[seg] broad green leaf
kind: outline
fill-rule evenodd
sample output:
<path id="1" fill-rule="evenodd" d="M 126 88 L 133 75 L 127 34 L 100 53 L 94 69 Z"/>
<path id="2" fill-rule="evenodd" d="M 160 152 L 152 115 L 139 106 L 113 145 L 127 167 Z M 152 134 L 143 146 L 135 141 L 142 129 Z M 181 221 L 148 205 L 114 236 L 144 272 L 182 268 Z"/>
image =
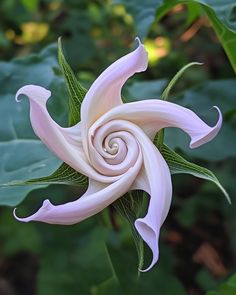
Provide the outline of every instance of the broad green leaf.
<path id="1" fill-rule="evenodd" d="M 217 17 L 220 21 L 222 23 L 230 30 L 236 32 L 236 18 L 235 20 L 236 12 L 236 4 L 234 0 L 227 0 L 223 1 L 215 0 L 194 0 L 194 1 L 212 9 Z"/>
<path id="2" fill-rule="evenodd" d="M 222 45 L 226 53 L 235 72 L 236 74 L 236 56 L 235 51 L 236 53 L 236 33 L 229 30 L 226 26 L 222 24 L 211 9 L 205 7 L 205 11 Z M 234 19 L 236 16 L 236 5 L 234 8 Z"/>
<path id="3" fill-rule="evenodd" d="M 0 112 L 1 120 L 5 123 L 0 125 L 0 149 L 1 155 L 0 170 L 1 178 L 0 185 L 14 181 L 22 181 L 31 178 L 36 178 L 51 174 L 55 170 L 59 167 L 60 162 L 44 145 L 41 141 L 37 140 L 30 123 L 28 102 L 25 98 L 19 103 L 15 102 L 14 96 L 17 90 L 24 85 L 29 84 L 38 84 L 52 90 L 53 96 L 53 112 L 63 124 L 64 113 L 66 109 L 65 100 L 61 99 L 66 96 L 62 86 L 62 77 L 56 76 L 53 69 L 57 67 L 56 54 L 56 48 L 54 45 L 48 47 L 37 54 L 30 55 L 26 58 L 16 59 L 10 62 L 0 62 Z M 31 185 L 17 188 L 11 187 L 0 187 L 0 204 L 11 206 L 15 206 L 23 200 L 29 192 L 40 187 L 37 185 Z M 51 107 L 51 98 L 49 101 L 49 110 Z M 43 72 L 45 75 L 38 75 Z"/>
<path id="4" fill-rule="evenodd" d="M 4 142 L 0 142 L 0 154 L 2 155 L 1 160 L 0 168 L 1 180 L 1 184 L 5 184 L 10 182 L 14 180 L 19 182 L 28 178 L 39 177 L 43 175 L 47 175 L 57 168 L 60 162 L 59 160 L 55 158 L 39 140 L 27 139 L 16 139 L 10 141 Z M 28 192 L 39 187 L 39 186 L 32 185 L 19 187 L 4 186 L 0 185 L 0 204 L 2 205 L 15 206 L 21 202 L 26 196 Z M 49 184 L 44 183 L 44 186 Z"/>
<path id="5" fill-rule="evenodd" d="M 226 282 L 220 285 L 217 291 L 210 291 L 205 295 L 231 295 L 236 294 L 236 276 L 235 274 L 229 278 Z"/>
<path id="6" fill-rule="evenodd" d="M 185 23 L 185 27 L 188 27 L 192 25 L 194 21 L 198 20 L 197 19 L 201 14 L 201 9 L 197 3 L 191 2 L 189 2 L 186 4 L 187 8 L 187 18 Z"/>
<path id="7" fill-rule="evenodd" d="M 60 66 L 66 82 L 69 94 L 69 125 L 71 126 L 79 122 L 80 120 L 80 112 L 81 104 L 87 91 L 84 87 L 82 87 L 76 78 L 71 68 L 67 62 L 64 56 L 62 48 L 61 39 L 60 37 L 58 40 L 58 57 Z"/>
<path id="8" fill-rule="evenodd" d="M 171 0 L 167 1 L 163 0 L 149 0 L 143 6 L 143 1 L 139 0 L 113 0 L 113 4 L 123 3 L 129 13 L 133 16 L 138 33 L 140 33 L 141 37 L 145 37 L 151 25 L 154 21 L 156 16 L 158 19 L 161 17 L 170 10 L 170 9 L 179 4 L 191 3 L 195 2 L 211 9 L 219 20 L 225 26 L 232 31 L 236 31 L 236 26 L 235 13 L 236 15 L 235 6 L 235 1 L 233 0 L 222 1 L 214 0 Z"/>
<path id="9" fill-rule="evenodd" d="M 117 0 L 113 3 L 120 3 L 124 4 L 128 12 L 133 16 L 139 37 L 145 38 L 147 34 L 150 27 L 155 20 L 159 20 L 163 16 L 171 9 L 175 6 L 179 4 L 188 4 L 195 3 L 200 5 L 206 13 L 223 47 L 224 48 L 236 73 L 236 62 L 235 58 L 236 38 L 236 5 L 234 0 L 221 1 L 217 0 L 172 0 L 168 1 L 160 0 L 157 1 L 153 0 L 147 1 L 143 6 L 143 1 L 139 0 Z"/>
<path id="10" fill-rule="evenodd" d="M 56 47 L 54 43 L 41 51 L 40 53 L 28 55 L 27 57 L 14 59 L 10 62 L 0 62 L 0 83 L 1 87 L 0 90 L 0 94 L 15 94 L 18 89 L 24 85 L 29 84 L 34 84 L 42 86 L 48 89 L 55 77 L 54 71 L 54 67 L 58 67 L 56 56 Z"/>
<path id="11" fill-rule="evenodd" d="M 62 163 L 58 169 L 51 174 L 52 175 L 36 178 L 31 178 L 27 180 L 19 181 L 13 181 L 9 183 L 6 184 L 6 186 L 16 186 L 35 185 L 40 185 L 61 184 L 79 186 L 83 186 L 88 184 L 88 178 L 75 170 L 65 163 Z"/>
<path id="12" fill-rule="evenodd" d="M 231 202 L 230 197 L 217 178 L 211 171 L 205 168 L 190 162 L 186 160 L 178 154 L 165 145 L 164 145 L 162 149 L 162 154 L 166 161 L 170 169 L 172 175 L 173 174 L 190 174 L 196 177 L 207 180 L 212 182 L 219 187 L 222 192 L 230 204 Z"/>

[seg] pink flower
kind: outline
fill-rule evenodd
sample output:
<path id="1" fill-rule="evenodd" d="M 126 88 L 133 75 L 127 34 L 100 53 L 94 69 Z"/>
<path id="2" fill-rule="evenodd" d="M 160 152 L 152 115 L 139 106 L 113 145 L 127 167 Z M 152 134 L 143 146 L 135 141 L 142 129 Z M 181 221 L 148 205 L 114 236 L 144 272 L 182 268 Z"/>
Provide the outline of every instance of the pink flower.
<path id="1" fill-rule="evenodd" d="M 16 101 L 21 94 L 28 96 L 30 103 L 30 116 L 32 127 L 39 138 L 63 161 L 73 168 L 89 178 L 89 185 L 85 194 L 75 201 L 60 205 L 54 206 L 49 200 L 45 200 L 41 208 L 34 214 L 25 218 L 14 217 L 23 222 L 38 221 L 54 224 L 62 224 L 67 225 L 77 223 L 101 211 L 130 190 L 139 189 L 147 192 L 150 197 L 148 212 L 143 218 L 138 218 L 135 222 L 135 227 L 142 238 L 152 250 L 153 256 L 151 264 L 145 271 L 150 270 L 159 258 L 158 241 L 160 229 L 169 211 L 172 193 L 172 187 L 170 171 L 163 157 L 153 142 L 154 136 L 160 129 L 168 127 L 179 127 L 191 137 L 190 147 L 195 148 L 211 140 L 217 135 L 222 123 L 222 117 L 218 107 L 219 119 L 215 127 L 210 127 L 205 123 L 192 111 L 173 103 L 161 100 L 147 100 L 123 104 L 121 97 L 121 89 L 126 80 L 137 72 L 145 71 L 148 63 L 147 54 L 143 45 L 139 42 L 138 48 L 115 62 L 104 71 L 94 82 L 84 98 L 81 108 L 81 122 L 69 128 L 62 128 L 53 120 L 47 110 L 46 104 L 51 94 L 49 90 L 35 85 L 26 85 L 17 91 Z"/>

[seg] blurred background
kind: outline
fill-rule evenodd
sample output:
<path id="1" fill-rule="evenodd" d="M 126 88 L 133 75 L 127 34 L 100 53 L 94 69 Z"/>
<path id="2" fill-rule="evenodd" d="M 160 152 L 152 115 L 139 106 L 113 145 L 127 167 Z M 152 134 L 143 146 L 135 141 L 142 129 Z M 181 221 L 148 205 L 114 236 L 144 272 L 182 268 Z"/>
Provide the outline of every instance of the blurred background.
<path id="1" fill-rule="evenodd" d="M 36 138 L 31 129 L 28 113 L 28 103 L 25 99 L 20 106 L 14 102 L 14 93 L 24 84 L 38 84 L 50 89 L 53 95 L 48 107 L 56 121 L 65 126 L 67 121 L 67 90 L 57 62 L 57 38 L 61 36 L 66 57 L 81 83 L 86 87 L 111 63 L 134 48 L 136 35 L 141 37 L 149 54 L 149 67 L 147 71 L 130 79 L 124 88 L 123 95 L 127 101 L 159 97 L 168 82 L 180 68 L 193 60 L 204 64 L 189 68 L 171 93 L 170 100 L 192 109 L 211 125 L 216 121 L 216 113 L 210 109 L 214 105 L 219 106 L 224 116 L 224 125 L 218 137 L 210 143 L 196 150 L 189 150 L 187 135 L 174 129 L 166 131 L 165 142 L 187 159 L 212 170 L 228 191 L 232 199 L 231 207 L 227 202 L 218 188 L 213 184 L 188 175 L 173 175 L 174 196 L 170 212 L 162 228 L 160 243 L 160 260 L 153 270 L 138 277 L 137 273 L 138 259 L 129 225 L 112 207 L 80 224 L 68 227 L 35 223 L 23 224 L 13 219 L 12 208 L 18 205 L 18 214 L 22 216 L 35 212 L 46 197 L 56 204 L 75 199 L 84 191 L 72 186 L 54 185 L 47 187 L 22 187 L 0 188 L 0 286 L 0 295 L 27 295 L 124 294 L 197 295 L 205 294 L 236 295 L 236 283 L 222 284 L 236 271 L 236 219 L 235 214 L 236 138 L 235 134 L 236 120 L 236 105 L 235 54 L 229 60 L 222 46 L 226 48 L 228 43 L 218 38 L 209 19 L 210 12 L 194 1 L 189 1 L 185 4 L 171 5 L 155 12 L 155 3 L 138 1 L 28 0 L 0 0 L 0 127 L 1 183 L 50 174 L 60 163 Z M 236 52 L 236 32 L 223 31 L 228 37 Z M 231 5 L 231 15 L 226 15 L 233 24 L 236 18 L 236 9 Z M 146 248 L 145 265 L 151 257 Z"/>

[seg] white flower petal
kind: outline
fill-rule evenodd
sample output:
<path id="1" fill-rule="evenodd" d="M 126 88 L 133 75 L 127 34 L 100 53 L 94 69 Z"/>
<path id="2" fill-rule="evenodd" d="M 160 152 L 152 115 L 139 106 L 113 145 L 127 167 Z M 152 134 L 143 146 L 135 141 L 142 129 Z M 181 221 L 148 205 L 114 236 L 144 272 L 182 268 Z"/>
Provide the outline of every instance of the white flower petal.
<path id="1" fill-rule="evenodd" d="M 140 189 L 144 190 L 150 194 L 150 199 L 148 213 L 144 218 L 140 218 L 136 220 L 135 225 L 140 235 L 151 249 L 153 254 L 152 264 L 145 271 L 149 270 L 157 261 L 159 256 L 158 241 L 160 228 L 166 217 L 169 210 L 172 193 L 172 189 L 171 178 L 168 166 L 160 153 L 153 143 L 140 127 L 128 121 L 120 120 L 112 120 L 105 124 L 110 131 L 113 128 L 121 129 L 131 134 L 137 141 L 141 148 L 143 157 L 143 166 L 138 175 L 133 185 L 130 189 Z M 96 124 L 94 124 L 90 129 L 90 136 L 95 132 L 94 128 Z"/>
<path id="2" fill-rule="evenodd" d="M 127 192 L 138 174 L 142 164 L 142 155 L 140 152 L 136 164 L 128 170 L 120 179 L 113 183 L 108 185 L 90 180 L 89 187 L 85 195 L 78 199 L 78 200 L 61 205 L 56 205 L 51 204 L 49 200 L 45 200 L 41 208 L 34 214 L 30 216 L 25 218 L 21 218 L 17 217 L 14 209 L 14 215 L 16 219 L 23 222 L 36 221 L 44 222 L 52 224 L 59 224 L 68 225 L 77 223 L 91 216 L 96 214 L 108 206 L 117 199 Z"/>
<path id="3" fill-rule="evenodd" d="M 137 49 L 130 53 L 124 56 L 116 61 L 111 65 L 97 78 L 88 91 L 85 97 L 81 106 L 81 113 L 82 133 L 83 141 L 85 152 L 88 156 L 88 145 L 86 136 L 88 132 L 89 127 L 102 115 L 116 106 L 122 104 L 121 95 L 121 89 L 126 80 L 137 72 L 141 72 L 146 70 L 148 62 L 147 53 L 143 45 L 137 37 L 137 39 L 139 44 Z"/>
<path id="4" fill-rule="evenodd" d="M 161 129 L 167 127 L 175 127 L 180 128 L 188 134 L 191 138 L 190 148 L 195 148 L 211 140 L 216 136 L 220 129 L 222 124 L 222 116 L 218 107 L 214 107 L 217 109 L 219 116 L 218 121 L 214 127 L 209 126 L 192 111 L 186 108 L 170 102 L 161 100 L 145 100 L 140 102 L 127 103 L 116 107 L 111 110 L 98 119 L 93 126 L 93 128 L 102 125 L 111 120 L 118 119 L 128 120 L 140 126 L 151 139 L 153 139 L 156 133 Z"/>
<path id="5" fill-rule="evenodd" d="M 150 248 L 153 254 L 152 261 L 148 268 L 140 271 L 149 271 L 157 261 L 159 256 L 158 240 L 161 227 L 169 211 L 172 193 L 172 188 L 170 172 L 166 162 L 152 141 L 156 133 L 161 129 L 167 127 L 179 127 L 191 137 L 190 147 L 195 148 L 213 139 L 218 133 L 222 123 L 222 117 L 219 109 L 215 107 L 219 114 L 218 122 L 214 127 L 210 127 L 193 112 L 188 109 L 167 101 L 157 100 L 148 100 L 131 103 L 123 104 L 121 98 L 121 89 L 126 80 L 135 73 L 146 70 L 148 61 L 146 50 L 138 39 L 139 44 L 137 49 L 116 61 L 97 78 L 87 93 L 81 105 L 81 122 L 70 128 L 63 128 L 56 123 L 48 113 L 46 104 L 51 92 L 42 87 L 33 85 L 23 86 L 16 94 L 16 101 L 21 94 L 29 96 L 30 106 L 30 118 L 33 129 L 40 139 L 63 161 L 76 170 L 89 177 L 89 186 L 84 195 L 75 201 L 60 205 L 52 205 L 49 200 L 45 200 L 41 208 L 34 214 L 25 218 L 17 217 L 14 209 L 14 214 L 17 219 L 24 222 L 39 221 L 54 224 L 72 224 L 77 223 L 99 212 L 131 189 L 141 189 L 147 192 L 150 197 L 149 205 L 147 214 L 135 221 L 135 226 L 140 235 Z"/>
<path id="6" fill-rule="evenodd" d="M 142 150 L 144 166 L 142 168 L 131 189 L 141 189 L 147 192 L 150 196 L 148 211 L 145 217 L 137 219 L 135 222 L 135 226 L 141 237 L 145 241 L 152 251 L 153 255 L 152 261 L 148 268 L 140 271 L 149 271 L 157 261 L 159 256 L 159 250 L 158 243 L 160 228 L 164 221 L 168 213 L 170 207 L 172 194 L 172 186 L 170 172 L 166 162 L 158 150 L 148 137 L 143 132 L 139 132 L 135 134 L 139 141 Z"/>
<path id="7" fill-rule="evenodd" d="M 101 175 L 90 165 L 83 151 L 81 139 L 81 125 L 79 123 L 72 127 L 68 128 L 63 128 L 56 123 L 51 117 L 47 110 L 46 103 L 50 96 L 51 92 L 42 87 L 34 85 L 28 85 L 19 89 L 16 95 L 16 100 L 19 101 L 19 95 L 25 95 L 29 98 L 30 106 L 30 120 L 35 133 L 44 143 L 47 147 L 55 153 L 59 158 L 77 171 L 95 180 L 107 183 L 111 183 L 120 177 L 113 177 Z"/>

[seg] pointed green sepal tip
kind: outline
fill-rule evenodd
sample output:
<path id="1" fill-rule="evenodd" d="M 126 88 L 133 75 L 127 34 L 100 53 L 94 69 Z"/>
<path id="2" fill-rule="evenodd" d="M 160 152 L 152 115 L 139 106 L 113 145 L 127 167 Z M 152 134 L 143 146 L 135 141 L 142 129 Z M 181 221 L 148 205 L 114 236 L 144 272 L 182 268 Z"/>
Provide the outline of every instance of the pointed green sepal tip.
<path id="1" fill-rule="evenodd" d="M 161 152 L 167 163 L 170 169 L 172 175 L 173 174 L 189 174 L 199 178 L 207 180 L 212 182 L 219 188 L 226 198 L 229 203 L 230 204 L 231 204 L 231 200 L 229 196 L 229 195 L 225 189 L 221 184 L 218 179 L 213 173 L 213 172 L 204 167 L 198 165 L 190 162 L 186 160 L 181 156 L 171 149 L 166 145 L 163 145 L 162 151 Z"/>
<path id="2" fill-rule="evenodd" d="M 80 84 L 75 75 L 73 71 L 67 61 L 64 55 L 62 45 L 62 37 L 58 37 L 58 59 L 60 67 L 65 79 L 66 84 L 68 89 L 69 97 L 68 104 L 69 102 L 69 126 L 73 126 L 74 125 L 80 121 L 80 110 L 82 102 L 87 92 L 87 90 Z"/>

